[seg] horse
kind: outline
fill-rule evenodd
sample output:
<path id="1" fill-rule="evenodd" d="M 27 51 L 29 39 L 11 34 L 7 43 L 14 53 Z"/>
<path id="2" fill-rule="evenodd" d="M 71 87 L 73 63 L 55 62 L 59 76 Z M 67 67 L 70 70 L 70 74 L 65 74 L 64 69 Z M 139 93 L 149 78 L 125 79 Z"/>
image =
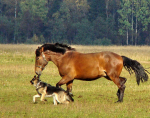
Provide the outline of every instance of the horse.
<path id="1" fill-rule="evenodd" d="M 35 73 L 40 76 L 45 67 L 48 63 L 50 61 L 51 61 L 57 66 L 59 73 L 62 78 L 56 85 L 56 87 L 62 87 L 60 86 L 66 84 L 67 90 L 71 95 L 72 93 L 72 87 L 74 79 L 88 81 L 96 80 L 97 79 L 103 77 L 114 82 L 114 84 L 116 84 L 118 88 L 117 94 L 118 98 L 118 102 L 123 102 L 124 92 L 126 87 L 125 84 L 127 79 L 124 77 L 120 77 L 120 76 L 123 66 L 131 75 L 134 71 L 136 78 L 137 84 L 139 85 L 141 80 L 141 82 L 149 80 L 148 79 L 147 70 L 145 70 L 143 66 L 137 61 L 129 58 L 125 56 L 121 56 L 115 53 L 109 51 L 105 51 L 96 53 L 81 53 L 76 51 L 76 49 L 66 44 L 55 43 L 53 44 L 44 44 L 40 47 L 37 48 L 35 52 L 36 56 L 35 63 Z"/>

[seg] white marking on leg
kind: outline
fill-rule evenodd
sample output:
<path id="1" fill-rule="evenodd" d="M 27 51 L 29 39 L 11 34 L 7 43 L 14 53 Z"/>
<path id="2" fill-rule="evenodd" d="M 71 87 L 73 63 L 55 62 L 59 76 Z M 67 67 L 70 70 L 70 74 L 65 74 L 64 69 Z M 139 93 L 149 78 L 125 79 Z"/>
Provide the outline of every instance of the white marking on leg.
<path id="1" fill-rule="evenodd" d="M 57 105 L 57 102 L 55 94 L 53 97 L 53 101 L 54 105 Z"/>
<path id="2" fill-rule="evenodd" d="M 58 97 L 59 97 L 57 93 L 54 93 L 55 98 L 59 104 L 60 102 L 61 104 L 61 102 Z"/>
<path id="3" fill-rule="evenodd" d="M 37 97 L 41 97 L 40 96 L 39 94 L 35 95 L 33 97 L 33 102 L 35 103 Z"/>

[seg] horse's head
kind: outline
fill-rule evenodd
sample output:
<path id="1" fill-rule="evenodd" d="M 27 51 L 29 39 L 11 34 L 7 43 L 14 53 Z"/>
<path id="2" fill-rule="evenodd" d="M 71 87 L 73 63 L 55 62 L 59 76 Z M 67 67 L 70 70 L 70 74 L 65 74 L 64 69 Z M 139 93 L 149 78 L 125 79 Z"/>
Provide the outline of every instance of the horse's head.
<path id="1" fill-rule="evenodd" d="M 45 44 L 43 45 L 37 49 L 36 48 L 35 55 L 36 53 L 35 66 L 35 72 L 37 75 L 41 75 L 42 71 L 48 63 L 48 61 L 52 61 L 50 60 L 52 59 L 50 55 L 51 55 L 51 52 L 54 52 L 56 55 L 56 53 L 64 55 L 62 54 L 65 54 L 66 51 L 75 51 L 75 49 L 70 47 L 70 46 L 63 44 L 56 43 L 54 44 Z"/>
<path id="2" fill-rule="evenodd" d="M 42 69 L 43 71 L 45 67 L 48 63 L 48 61 L 46 59 L 44 52 L 44 47 L 38 47 L 40 48 L 36 49 L 35 54 L 36 54 L 35 63 L 35 72 L 37 75 L 41 75 L 42 71 Z"/>

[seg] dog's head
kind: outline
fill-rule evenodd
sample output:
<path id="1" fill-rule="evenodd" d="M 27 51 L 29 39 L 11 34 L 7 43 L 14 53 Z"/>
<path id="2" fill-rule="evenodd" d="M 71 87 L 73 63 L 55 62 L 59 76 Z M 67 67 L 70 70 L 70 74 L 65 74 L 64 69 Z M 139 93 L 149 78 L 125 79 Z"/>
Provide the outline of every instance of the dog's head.
<path id="1" fill-rule="evenodd" d="M 34 77 L 30 82 L 32 85 L 36 86 L 39 81 L 40 81 L 39 76 L 36 77 L 36 74 Z"/>

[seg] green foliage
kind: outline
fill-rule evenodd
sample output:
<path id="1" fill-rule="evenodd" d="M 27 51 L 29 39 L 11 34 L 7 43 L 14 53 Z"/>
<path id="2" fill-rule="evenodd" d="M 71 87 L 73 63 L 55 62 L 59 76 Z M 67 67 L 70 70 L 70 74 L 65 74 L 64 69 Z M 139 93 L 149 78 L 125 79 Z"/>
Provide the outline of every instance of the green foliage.
<path id="1" fill-rule="evenodd" d="M 84 44 L 89 45 L 87 44 L 92 44 L 94 37 L 93 32 L 93 28 L 89 21 L 87 19 L 83 19 L 81 22 L 80 24 L 80 22 L 73 24 L 75 29 L 76 29 L 76 35 L 73 43 L 78 44 Z"/>
<path id="2" fill-rule="evenodd" d="M 139 33 L 137 32 L 148 31 L 148 27 L 150 23 L 150 9 L 148 5 L 150 4 L 150 1 L 148 0 L 141 0 L 139 1 L 135 0 L 129 1 L 131 0 L 122 0 L 121 5 L 121 7 L 118 11 L 118 12 L 120 16 L 119 20 L 118 20 L 120 24 L 119 30 L 118 30 L 121 36 L 125 35 L 125 32 L 132 31 L 132 35 L 134 35 L 133 32 L 136 32 L 136 38 Z M 135 43 L 137 43 L 136 40 Z"/>
<path id="3" fill-rule="evenodd" d="M 27 12 L 25 11 L 29 11 L 30 15 L 31 13 L 32 18 L 36 17 L 37 16 L 41 18 L 42 20 L 46 19 L 46 16 L 48 12 L 48 8 L 46 7 L 45 6 L 47 2 L 44 0 L 25 0 L 27 1 L 22 1 L 20 2 L 20 6 L 22 13 Z"/>
<path id="4" fill-rule="evenodd" d="M 32 38 L 36 33 L 40 39 L 40 35 L 43 40 L 39 40 L 38 43 L 53 42 L 63 42 L 79 44 L 84 44 L 92 45 L 94 40 L 106 38 L 110 40 L 112 44 L 122 44 L 122 42 L 125 42 L 125 34 L 129 34 L 129 42 L 131 39 L 131 34 L 134 39 L 137 37 L 139 42 L 143 42 L 140 44 L 146 44 L 149 36 L 150 18 L 150 7 L 149 9 L 150 0 L 118 0 L 2 0 L 0 3 L 0 34 L 2 38 L 0 43 L 33 43 Z"/>
<path id="5" fill-rule="evenodd" d="M 43 35 L 40 35 L 39 39 L 39 43 L 45 44 L 43 43 L 45 43 L 45 39 Z"/>
<path id="6" fill-rule="evenodd" d="M 141 23 L 143 26 L 142 30 L 145 31 L 149 30 L 148 29 L 148 25 L 150 22 L 150 12 L 149 14 L 150 9 L 148 4 L 149 4 L 147 0 L 143 0 L 142 2 L 141 0 L 140 7 L 138 10 L 139 10 L 138 14 L 139 18 L 138 16 L 138 21 L 141 21 Z"/>
<path id="7" fill-rule="evenodd" d="M 94 21 L 98 16 L 99 18 L 99 15 L 104 17 L 105 19 L 105 13 L 104 12 L 106 7 L 104 3 L 105 3 L 105 0 L 88 0 L 88 2 L 90 7 L 88 16 L 90 21 Z"/>
<path id="8" fill-rule="evenodd" d="M 3 43 L 3 39 L 1 35 L 0 36 L 0 43 Z"/>
<path id="9" fill-rule="evenodd" d="M 121 25 L 120 26 L 119 32 L 122 36 L 126 30 L 132 29 L 131 28 L 131 22 L 128 21 L 130 21 L 129 16 L 130 16 L 132 11 L 131 10 L 131 6 L 130 8 L 131 3 L 130 0 L 123 0 L 121 5 L 122 7 L 122 8 L 118 10 L 119 15 L 120 13 L 121 18 L 119 18 L 119 21 Z M 124 29 L 125 31 L 123 31 Z"/>
<path id="10" fill-rule="evenodd" d="M 0 30 L 1 40 L 2 42 L 0 43 L 6 43 L 11 42 L 12 38 L 12 37 L 9 36 L 13 33 L 13 24 L 11 20 L 9 19 L 7 18 L 9 17 L 4 16 L 0 16 Z"/>
<path id="11" fill-rule="evenodd" d="M 96 39 L 100 39 L 101 38 L 106 37 L 107 33 L 107 26 L 106 28 L 107 23 L 105 19 L 102 17 L 97 17 L 93 22 L 94 30 L 94 34 L 95 32 Z"/>
<path id="12" fill-rule="evenodd" d="M 37 35 L 35 33 L 32 38 L 32 42 L 33 41 L 36 43 L 40 42 L 39 41 L 39 39 Z"/>
<path id="13" fill-rule="evenodd" d="M 93 44 L 96 45 L 111 45 L 111 40 L 106 38 L 102 38 L 104 39 L 98 39 L 94 40 Z"/>

